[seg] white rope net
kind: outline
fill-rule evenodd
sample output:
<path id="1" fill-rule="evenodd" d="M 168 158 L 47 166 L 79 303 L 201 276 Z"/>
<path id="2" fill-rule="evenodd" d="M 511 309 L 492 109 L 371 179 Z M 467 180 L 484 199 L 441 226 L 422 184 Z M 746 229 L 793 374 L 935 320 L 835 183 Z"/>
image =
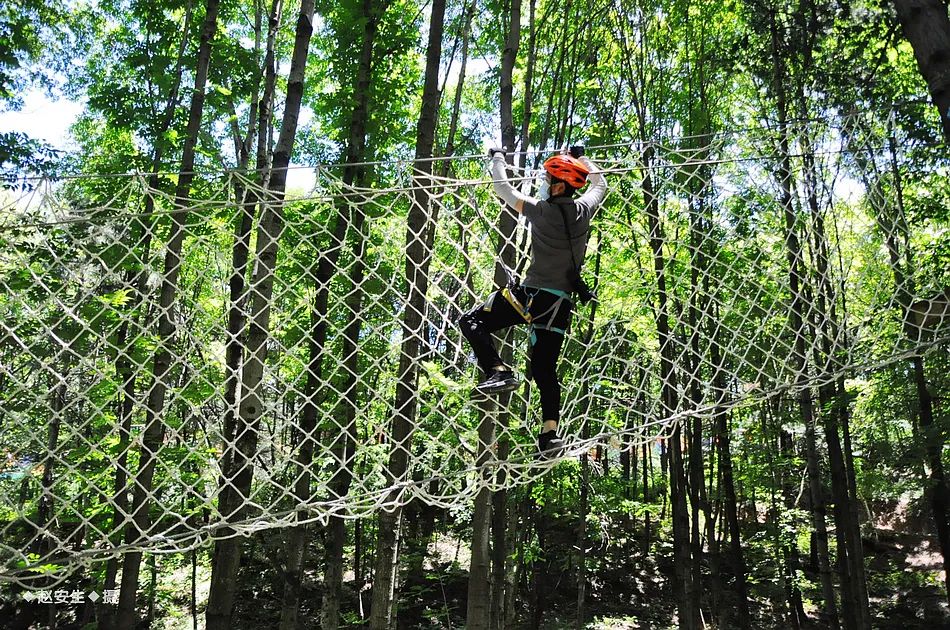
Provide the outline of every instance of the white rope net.
<path id="1" fill-rule="evenodd" d="M 198 174 L 187 202 L 175 206 L 174 175 L 77 176 L 6 191 L 0 227 L 0 580 L 25 585 L 67 576 L 78 567 L 129 551 L 177 552 L 215 539 L 339 516 L 360 519 L 415 499 L 451 508 L 465 506 L 481 488 L 523 486 L 558 464 L 535 456 L 540 407 L 531 381 L 515 392 L 505 410 L 486 409 L 469 396 L 478 372 L 454 321 L 490 293 L 498 243 L 507 240 L 522 261 L 530 244 L 522 220 L 505 240 L 482 156 L 435 161 L 433 179 L 414 179 L 410 161 L 366 164 L 362 187 L 343 183 L 344 166 L 320 167 L 310 193 L 264 204 L 267 192 L 252 173 Z M 599 447 L 607 458 L 670 435 L 684 416 L 711 417 L 770 396 L 787 395 L 947 346 L 949 312 L 939 272 L 906 263 L 947 225 L 908 223 L 900 192 L 944 182 L 947 166 L 926 146 L 901 137 L 894 151 L 888 127 L 857 115 L 835 125 L 813 122 L 791 126 L 787 162 L 780 155 L 777 133 L 760 130 L 587 149 L 608 175 L 609 195 L 594 222 L 585 275 L 597 277 L 598 305 L 578 308 L 560 361 L 566 458 Z M 432 229 L 425 304 L 409 437 L 393 436 L 403 317 L 407 308 L 407 216 L 417 193 L 423 192 Z M 279 210 L 282 220 L 271 292 L 262 286 L 260 217 Z M 506 458 L 479 443 L 477 429 L 483 413 L 495 414 L 496 437 L 511 444 Z M 258 357 L 265 357 L 259 383 L 247 378 L 252 340 L 263 310 L 269 318 Z M 247 270 L 235 272 L 236 225 L 251 216 Z M 180 270 L 169 273 L 177 218 L 183 222 Z M 518 367 L 525 365 L 526 329 L 511 336 Z M 408 462 L 405 474 L 389 474 L 392 450 L 403 449 Z M 242 424 L 241 404 L 260 401 L 259 421 Z M 786 209 L 794 216 L 799 251 L 789 249 Z M 329 285 L 319 282 L 320 260 L 333 260 Z M 656 320 L 665 316 L 670 331 L 662 348 Z M 163 310 L 160 293 L 173 281 L 172 306 Z M 524 186 L 530 192 L 536 173 L 530 153 Z M 174 325 L 171 336 L 160 331 L 163 311 Z M 320 287 L 329 286 L 326 311 L 320 313 Z M 789 316 L 798 307 L 805 323 L 796 329 Z M 792 291 L 790 264 L 798 270 L 800 289 Z M 234 465 L 237 452 L 249 453 L 249 466 Z M 804 343 L 804 364 L 795 360 L 798 338 Z M 662 261 L 663 298 L 658 287 L 657 258 Z M 163 350 L 168 369 L 155 369 Z M 324 330 L 322 353 L 313 346 Z M 235 277 L 247 290 L 233 293 Z"/>

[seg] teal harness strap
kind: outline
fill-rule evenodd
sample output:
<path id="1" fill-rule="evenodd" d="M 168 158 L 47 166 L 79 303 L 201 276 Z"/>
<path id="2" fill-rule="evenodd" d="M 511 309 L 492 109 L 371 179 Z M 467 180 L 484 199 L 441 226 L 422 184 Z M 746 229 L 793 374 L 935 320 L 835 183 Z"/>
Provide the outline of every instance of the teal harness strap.
<path id="1" fill-rule="evenodd" d="M 565 301 L 572 302 L 569 294 L 561 290 L 542 287 L 535 287 L 524 285 L 527 289 L 535 290 L 535 292 L 544 291 L 554 295 L 558 298 L 549 308 L 542 313 L 532 316 L 530 342 L 533 347 L 537 341 L 536 330 L 546 330 L 558 333 L 562 335 L 566 335 L 566 330 L 552 325 Z M 547 318 L 548 324 L 542 325 L 534 323 L 551 314 Z"/>
<path id="2" fill-rule="evenodd" d="M 552 294 L 564 299 L 571 300 L 571 295 L 564 291 L 557 289 L 541 287 L 536 287 L 528 285 L 522 285 L 526 288 L 544 291 Z"/>
<path id="3" fill-rule="evenodd" d="M 547 327 L 542 327 L 535 325 L 531 326 L 530 342 L 531 346 L 536 345 L 537 341 L 537 337 L 536 330 L 545 330 L 561 334 L 562 336 L 566 334 L 566 330 L 559 328 L 551 326 Z"/>

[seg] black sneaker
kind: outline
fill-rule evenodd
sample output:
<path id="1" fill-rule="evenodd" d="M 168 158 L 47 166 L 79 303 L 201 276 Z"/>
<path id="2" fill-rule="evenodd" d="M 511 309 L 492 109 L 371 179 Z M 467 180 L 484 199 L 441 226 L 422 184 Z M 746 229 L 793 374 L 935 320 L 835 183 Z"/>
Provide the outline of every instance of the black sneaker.
<path id="1" fill-rule="evenodd" d="M 519 379 L 509 370 L 495 370 L 491 375 L 477 385 L 473 390 L 473 394 L 480 394 L 484 395 L 493 394 L 498 394 L 511 391 L 515 389 L 519 386 Z"/>
<path id="2" fill-rule="evenodd" d="M 564 448 L 564 439 L 557 435 L 557 431 L 553 429 L 548 431 L 540 433 L 538 437 L 538 449 L 541 456 L 546 459 L 553 459 L 560 456 Z"/>

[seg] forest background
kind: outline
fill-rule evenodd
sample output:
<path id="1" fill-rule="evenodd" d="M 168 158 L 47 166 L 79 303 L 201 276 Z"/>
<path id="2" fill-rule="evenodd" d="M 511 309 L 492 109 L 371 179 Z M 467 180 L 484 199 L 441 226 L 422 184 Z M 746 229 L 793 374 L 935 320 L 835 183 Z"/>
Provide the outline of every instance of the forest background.
<path id="1" fill-rule="evenodd" d="M 945 143 L 950 135 L 950 17 L 940 0 L 886 2 L 625 0 L 419 1 L 211 0 L 49 3 L 27 0 L 0 8 L 0 107 L 15 111 L 30 88 L 66 95 L 83 108 L 70 133 L 76 149 L 64 152 L 18 130 L 0 132 L 3 196 L 0 269 L 0 557 L 4 564 L 0 622 L 10 627 L 336 627 L 949 628 L 950 494 L 944 472 L 948 458 L 950 211 Z M 561 370 L 573 452 L 555 464 L 538 464 L 529 454 L 536 424 L 531 385 L 498 405 L 467 400 L 474 373 L 451 322 L 526 258 L 524 224 L 498 208 L 484 174 L 486 140 L 509 148 L 513 175 L 535 173 L 543 155 L 579 141 L 607 168 L 611 191 L 595 229 L 587 272 L 598 287 L 599 301 L 578 309 Z M 44 604 L 23 595 L 51 589 L 116 592 L 116 603 Z M 522 362 L 524 337 L 515 337 L 505 356 Z M 286 185 L 299 166 L 308 178 L 296 191 Z"/>

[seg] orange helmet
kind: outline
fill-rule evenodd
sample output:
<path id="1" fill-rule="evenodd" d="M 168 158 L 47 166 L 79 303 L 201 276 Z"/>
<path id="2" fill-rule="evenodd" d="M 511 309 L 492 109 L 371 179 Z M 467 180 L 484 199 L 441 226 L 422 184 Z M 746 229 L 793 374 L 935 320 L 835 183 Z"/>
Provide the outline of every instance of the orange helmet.
<path id="1" fill-rule="evenodd" d="M 553 177 L 563 181 L 575 189 L 580 189 L 585 185 L 589 174 L 589 169 L 581 162 L 577 159 L 569 155 L 555 155 L 544 162 L 544 170 Z"/>

